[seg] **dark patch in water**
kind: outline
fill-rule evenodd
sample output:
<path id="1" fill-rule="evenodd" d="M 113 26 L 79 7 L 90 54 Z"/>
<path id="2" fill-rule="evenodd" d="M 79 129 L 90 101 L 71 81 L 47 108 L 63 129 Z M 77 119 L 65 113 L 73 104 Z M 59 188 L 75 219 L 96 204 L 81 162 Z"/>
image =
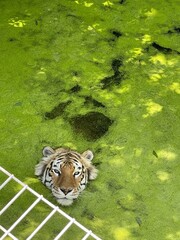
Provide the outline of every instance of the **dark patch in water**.
<path id="1" fill-rule="evenodd" d="M 17 39 L 12 37 L 13 38 L 9 38 L 8 41 L 11 42 L 17 41 Z"/>
<path id="2" fill-rule="evenodd" d="M 121 74 L 110 76 L 112 77 L 107 77 L 105 78 L 101 81 L 103 85 L 102 88 L 102 89 L 106 89 L 112 86 L 113 85 L 119 85 L 121 83 L 122 77 L 125 75 L 121 73 Z"/>
<path id="3" fill-rule="evenodd" d="M 91 212 L 86 208 L 85 208 L 82 213 L 81 216 L 81 217 L 85 217 L 89 219 L 89 220 L 93 220 L 94 218 L 94 214 Z"/>
<path id="4" fill-rule="evenodd" d="M 167 48 L 160 45 L 155 42 L 153 42 L 152 45 L 154 48 L 161 52 L 165 54 L 169 54 L 173 52 L 175 52 L 179 54 L 180 54 L 179 52 L 170 48 Z"/>
<path id="5" fill-rule="evenodd" d="M 70 89 L 70 92 L 75 93 L 80 91 L 81 89 L 82 88 L 78 85 L 74 86 L 74 87 Z"/>
<path id="6" fill-rule="evenodd" d="M 174 31 L 177 33 L 180 33 L 180 27 L 174 27 Z"/>
<path id="7" fill-rule="evenodd" d="M 148 53 L 149 53 L 150 47 L 148 46 L 149 47 L 145 47 L 144 50 L 145 51 Z"/>
<path id="8" fill-rule="evenodd" d="M 174 30 L 175 32 L 180 33 L 180 27 L 175 27 Z"/>
<path id="9" fill-rule="evenodd" d="M 120 59 L 116 59 L 112 61 L 112 68 L 114 72 L 114 76 L 115 75 L 119 74 L 119 66 L 120 68 L 123 64 L 122 60 Z"/>
<path id="10" fill-rule="evenodd" d="M 107 117 L 103 114 L 98 112 L 90 112 L 84 115 L 79 115 L 70 119 L 70 123 L 77 134 L 82 134 L 84 138 L 85 138 L 89 141 L 97 140 L 97 139 L 101 137 L 107 132 L 109 127 L 113 122 L 112 120 Z"/>
<path id="11" fill-rule="evenodd" d="M 125 206 L 120 200 L 117 200 L 117 204 L 125 211 L 129 211 L 134 212 L 136 211 L 136 209 L 132 207 L 133 208 Z"/>
<path id="12" fill-rule="evenodd" d="M 76 71 L 73 71 L 72 74 L 74 76 L 78 76 L 80 74 Z"/>
<path id="13" fill-rule="evenodd" d="M 66 17 L 68 17 L 80 20 L 82 18 L 78 16 L 73 14 L 67 14 Z"/>
<path id="14" fill-rule="evenodd" d="M 111 30 L 110 32 L 117 38 L 121 37 L 122 35 L 122 33 L 117 30 Z"/>
<path id="15" fill-rule="evenodd" d="M 106 89 L 114 85 L 118 85 L 120 84 L 122 79 L 124 75 L 124 72 L 120 72 L 119 69 L 123 64 L 122 60 L 120 59 L 117 59 L 113 60 L 111 65 L 112 67 L 113 72 L 114 70 L 114 75 L 109 77 L 104 78 L 101 82 L 103 84 L 102 89 Z"/>
<path id="16" fill-rule="evenodd" d="M 96 167 L 101 165 L 103 163 L 100 161 L 98 162 L 93 162 L 93 165 L 96 166 Z"/>
<path id="17" fill-rule="evenodd" d="M 102 152 L 102 148 L 97 148 L 96 151 L 96 153 L 101 153 Z"/>
<path id="18" fill-rule="evenodd" d="M 38 63 L 45 64 L 50 64 L 52 61 L 52 59 L 48 58 L 39 58 L 34 60 L 37 60 Z"/>
<path id="19" fill-rule="evenodd" d="M 166 33 L 171 34 L 175 33 L 179 34 L 180 32 L 180 27 L 174 27 L 173 30 L 170 30 Z"/>
<path id="20" fill-rule="evenodd" d="M 22 106 L 22 102 L 17 102 L 13 105 L 15 106 L 19 106 L 17 107 Z"/>
<path id="21" fill-rule="evenodd" d="M 136 217 L 135 219 L 139 226 L 143 225 L 142 224 L 142 221 L 140 217 Z"/>
<path id="22" fill-rule="evenodd" d="M 166 53 L 172 53 L 172 49 L 170 48 L 168 48 L 161 46 L 158 44 L 154 42 L 153 41 L 152 45 L 154 48 L 161 52 Z"/>
<path id="23" fill-rule="evenodd" d="M 85 99 L 85 104 L 92 104 L 96 107 L 103 107 L 104 109 L 105 105 L 104 105 L 100 102 L 94 99 L 90 96 L 86 96 Z"/>
<path id="24" fill-rule="evenodd" d="M 123 4 L 127 1 L 125 0 L 120 0 L 119 3 L 121 4 Z"/>
<path id="25" fill-rule="evenodd" d="M 110 179 L 107 183 L 108 188 L 111 192 L 115 193 L 113 192 L 120 190 L 124 188 L 123 186 L 117 183 L 116 179 Z"/>
<path id="26" fill-rule="evenodd" d="M 29 220 L 26 218 L 24 218 L 23 221 L 20 222 L 24 225 L 25 225 L 29 224 Z"/>
<path id="27" fill-rule="evenodd" d="M 65 109 L 71 102 L 72 101 L 69 101 L 61 103 L 52 109 L 52 111 L 48 112 L 45 113 L 45 119 L 49 120 L 50 119 L 54 119 L 60 116 L 64 113 Z"/>
<path id="28" fill-rule="evenodd" d="M 155 150 L 152 151 L 154 152 L 152 152 L 155 157 L 158 158 L 158 156 Z"/>
<path id="29" fill-rule="evenodd" d="M 99 190 L 96 186 L 90 185 L 88 187 L 88 191 L 94 193 L 94 192 L 98 192 Z M 94 163 L 93 164 L 94 166 Z"/>

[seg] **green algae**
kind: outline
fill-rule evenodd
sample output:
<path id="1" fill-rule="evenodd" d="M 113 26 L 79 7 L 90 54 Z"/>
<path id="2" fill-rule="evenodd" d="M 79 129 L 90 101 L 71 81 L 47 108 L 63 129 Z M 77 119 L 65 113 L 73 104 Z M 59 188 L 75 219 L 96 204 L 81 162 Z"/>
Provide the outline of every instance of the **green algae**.
<path id="1" fill-rule="evenodd" d="M 34 178 L 34 167 L 41 155 L 41 150 L 44 145 L 59 146 L 66 146 L 82 152 L 87 149 L 92 149 L 96 155 L 94 161 L 99 170 L 99 175 L 96 181 L 91 182 L 80 198 L 71 207 L 63 209 L 93 231 L 103 239 L 127 240 L 136 239 L 160 239 L 174 240 L 179 239 L 179 231 L 180 217 L 178 212 L 180 207 L 178 158 L 179 150 L 179 96 L 180 92 L 179 83 L 179 1 L 101 1 L 97 0 L 89 1 L 27 1 L 6 1 L 0 3 L 1 15 L 1 43 L 0 47 L 1 57 L 1 110 L 0 114 L 1 128 L 0 142 L 1 154 L 0 164 L 53 202 L 56 203 L 48 190 L 39 181 Z M 104 132 L 93 139 L 88 125 L 87 134 L 79 134 L 78 127 L 82 127 L 85 132 L 85 121 L 79 126 L 77 122 L 72 127 L 72 119 L 77 119 L 81 116 L 88 116 L 92 111 L 113 121 Z M 41 218 L 48 213 L 44 205 L 37 209 L 36 218 L 31 214 L 23 224 L 27 231 L 21 225 L 14 233 L 18 234 L 19 239 L 24 239 Z M 52 239 L 57 233 L 60 219 L 55 222 L 51 222 L 37 238 Z M 17 187 L 10 186 L 7 191 L 3 191 L 0 197 L 2 206 L 16 191 Z M 19 205 L 24 209 L 30 204 L 29 196 L 16 205 L 16 212 L 18 216 Z M 70 239 L 76 235 L 78 240 L 82 236 L 76 228 L 63 239 Z M 3 218 L 2 223 L 8 226 L 10 218 L 14 213 L 10 211 Z M 30 228 L 26 227 L 30 222 Z"/>
<path id="2" fill-rule="evenodd" d="M 86 114 L 78 116 L 75 117 L 70 119 L 70 122 L 72 126 L 76 133 L 77 134 L 82 134 L 84 138 L 88 140 L 89 141 L 95 141 L 104 135 L 108 130 L 113 121 L 101 113 L 97 112 L 90 112 Z"/>

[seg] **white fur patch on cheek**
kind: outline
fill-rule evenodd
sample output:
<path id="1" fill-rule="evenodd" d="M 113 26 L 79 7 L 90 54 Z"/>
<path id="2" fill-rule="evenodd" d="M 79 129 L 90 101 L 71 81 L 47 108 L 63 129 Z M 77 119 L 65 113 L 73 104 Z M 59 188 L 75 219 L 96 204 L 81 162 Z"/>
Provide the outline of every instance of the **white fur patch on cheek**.
<path id="1" fill-rule="evenodd" d="M 35 174 L 36 176 L 40 176 L 41 175 L 43 171 L 42 166 L 41 164 L 37 164 L 35 168 Z"/>
<path id="2" fill-rule="evenodd" d="M 89 180 L 93 180 L 96 179 L 96 178 L 98 174 L 98 170 L 94 168 L 95 169 L 90 170 L 89 173 Z"/>

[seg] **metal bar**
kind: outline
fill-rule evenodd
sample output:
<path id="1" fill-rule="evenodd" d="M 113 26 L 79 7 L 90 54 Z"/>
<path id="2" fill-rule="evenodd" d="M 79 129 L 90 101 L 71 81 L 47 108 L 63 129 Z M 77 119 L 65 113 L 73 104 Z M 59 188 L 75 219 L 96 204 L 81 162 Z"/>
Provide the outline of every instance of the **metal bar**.
<path id="1" fill-rule="evenodd" d="M 0 166 L 0 170 L 7 175 L 10 176 L 11 174 L 6 170 Z"/>
<path id="2" fill-rule="evenodd" d="M 1 184 L 0 189 L 1 190 L 11 179 L 15 176 L 13 174 L 11 175 Z"/>
<path id="3" fill-rule="evenodd" d="M 36 206 L 39 201 L 41 201 L 42 197 L 41 195 L 39 199 L 38 197 L 31 206 L 20 216 L 16 222 L 14 222 L 14 223 L 6 232 L 2 237 L 4 237 L 8 235 L 18 224 L 32 209 Z"/>
<path id="4" fill-rule="evenodd" d="M 27 188 L 27 185 L 26 185 L 12 198 L 4 208 L 0 211 L 0 215 L 2 215 L 3 212 L 7 210 L 6 209 L 20 196 Z"/>
<path id="5" fill-rule="evenodd" d="M 97 240 L 103 240 L 97 236 L 92 232 L 90 235 L 92 237 Z"/>
<path id="6" fill-rule="evenodd" d="M 33 238 L 34 236 L 44 225 L 55 213 L 56 212 L 58 207 L 56 208 L 54 208 L 51 212 L 41 223 L 31 234 L 26 240 L 29 240 Z"/>
<path id="7" fill-rule="evenodd" d="M 9 236 L 14 240 L 18 240 L 18 238 L 17 238 L 13 235 L 10 233 L 8 233 L 8 237 Z M 0 229 L 4 232 L 8 232 L 7 231 L 4 227 L 0 225 Z M 0 238 L 2 240 L 4 238 Z"/>
<path id="8" fill-rule="evenodd" d="M 97 236 L 90 230 L 89 230 L 86 235 L 81 239 L 84 240 L 85 240 L 90 236 L 97 240 L 103 240 Z"/>
<path id="9" fill-rule="evenodd" d="M 54 240 L 58 240 L 69 228 L 74 222 L 75 220 L 73 217 L 71 220 L 63 229 L 54 239 Z"/>
<path id="10" fill-rule="evenodd" d="M 84 240 L 85 240 L 91 235 L 92 231 L 90 231 L 92 230 L 88 231 L 86 235 L 81 239 Z"/>

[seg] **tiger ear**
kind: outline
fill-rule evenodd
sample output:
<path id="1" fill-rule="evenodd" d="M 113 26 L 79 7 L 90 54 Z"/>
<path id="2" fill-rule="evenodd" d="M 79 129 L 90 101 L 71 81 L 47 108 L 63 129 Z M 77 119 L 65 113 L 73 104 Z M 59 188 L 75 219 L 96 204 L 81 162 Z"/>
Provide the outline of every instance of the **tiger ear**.
<path id="1" fill-rule="evenodd" d="M 43 151 L 43 155 L 46 157 L 53 154 L 54 153 L 55 153 L 54 149 L 50 148 L 52 147 L 46 146 L 48 147 L 44 147 Z"/>
<path id="2" fill-rule="evenodd" d="M 90 161 L 92 160 L 94 156 L 92 151 L 88 150 L 84 152 L 83 151 L 82 155 L 84 158 Z"/>

